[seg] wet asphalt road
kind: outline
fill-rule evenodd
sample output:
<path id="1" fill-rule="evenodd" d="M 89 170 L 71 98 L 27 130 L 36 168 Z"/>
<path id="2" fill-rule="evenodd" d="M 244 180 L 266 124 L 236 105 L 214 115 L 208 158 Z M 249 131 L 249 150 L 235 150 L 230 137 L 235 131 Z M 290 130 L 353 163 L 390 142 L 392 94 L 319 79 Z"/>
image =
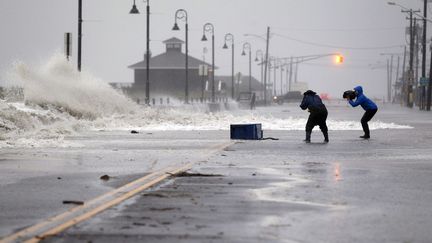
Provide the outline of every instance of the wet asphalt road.
<path id="1" fill-rule="evenodd" d="M 414 125 L 414 129 L 372 131 L 373 139 L 366 141 L 358 139 L 359 131 L 334 131 L 330 133 L 331 139 L 330 144 L 320 144 L 321 135 L 318 131 L 313 134 L 314 144 L 303 144 L 300 139 L 304 132 L 267 132 L 266 136 L 279 137 L 280 141 L 241 141 L 203 163 L 198 164 L 190 171 L 212 176 L 195 176 L 174 178 L 158 187 L 140 194 L 128 201 L 103 213 L 90 221 L 75 226 L 63 233 L 43 242 L 259 242 L 432 242 L 432 209 L 432 145 L 431 116 L 390 106 L 382 112 L 379 119 Z M 347 116 L 342 108 L 339 114 Z M 360 114 L 348 113 L 353 116 Z"/>
<path id="2" fill-rule="evenodd" d="M 319 143 L 322 139 L 320 132 L 314 132 L 312 136 L 313 144 L 302 144 L 304 131 L 265 131 L 265 136 L 281 138 L 277 141 L 241 141 L 197 164 L 191 171 L 200 175 L 173 178 L 114 207 L 85 222 L 78 224 L 59 235 L 44 240 L 44 242 L 432 242 L 432 212 L 430 208 L 432 204 L 432 115 L 393 106 L 383 106 L 377 116 L 382 121 L 413 125 L 414 129 L 372 131 L 372 139 L 368 141 L 359 140 L 360 131 L 330 131 L 330 144 Z M 81 159 L 62 163 L 69 166 L 73 179 L 63 193 L 74 196 L 73 189 L 88 186 L 89 192 L 81 197 L 85 200 L 137 177 L 140 165 L 131 160 L 119 169 L 115 162 L 127 160 L 133 154 L 141 162 L 146 158 L 150 167 L 151 159 L 165 155 L 160 166 L 169 165 L 170 161 L 184 162 L 194 160 L 194 154 L 199 153 L 196 144 L 207 145 L 225 140 L 228 134 L 227 130 L 207 132 L 157 132 L 152 134 L 154 141 L 169 141 L 172 137 L 183 138 L 182 143 L 172 141 L 173 154 L 165 154 L 162 142 L 157 149 L 146 147 L 154 143 L 135 143 L 122 135 L 116 135 L 123 145 L 106 145 L 104 136 L 83 151 Z M 104 163 L 94 164 L 96 154 L 114 162 L 104 170 L 113 173 L 119 170 L 118 177 L 106 185 L 97 180 Z M 330 114 L 339 119 L 360 119 L 361 111 L 338 106 L 329 106 Z M 11 192 L 18 188 L 26 188 L 24 181 L 17 180 L 6 184 L 2 183 L 2 189 L 10 186 L 9 193 L 1 190 L 2 205 L 9 205 L 8 210 L 13 210 Z M 44 202 L 32 197 L 27 197 L 32 203 L 58 205 L 48 213 L 45 209 L 34 216 L 33 222 L 46 215 L 62 211 L 65 207 L 48 200 Z M 2 208 L 1 229 L 6 232 L 29 220 L 32 210 L 22 212 L 24 219 L 11 226 L 5 220 L 13 219 L 13 213 L 6 219 Z M 305 115 L 289 107 L 275 107 L 262 112 L 273 112 L 276 116 Z M 59 152 L 61 158 L 65 152 L 44 151 L 49 159 Z M 78 166 L 76 161 L 82 161 L 84 171 L 71 171 Z M 11 197 L 9 204 L 4 204 L 4 195 Z M 43 180 L 44 176 L 36 176 L 29 180 Z M 55 170 L 48 175 L 57 178 Z M 29 205 L 20 205 L 21 210 Z M 175 145 L 183 148 L 175 150 Z M 185 146 L 187 140 L 190 146 Z M 112 156 L 118 153 L 119 157 Z"/>

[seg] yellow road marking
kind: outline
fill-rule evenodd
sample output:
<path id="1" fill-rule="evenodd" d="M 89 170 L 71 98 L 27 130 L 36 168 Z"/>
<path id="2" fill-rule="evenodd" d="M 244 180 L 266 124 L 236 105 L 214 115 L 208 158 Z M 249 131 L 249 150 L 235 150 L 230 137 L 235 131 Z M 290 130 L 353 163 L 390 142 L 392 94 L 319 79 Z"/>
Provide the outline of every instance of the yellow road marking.
<path id="1" fill-rule="evenodd" d="M 30 243 L 38 242 L 43 239 L 59 233 L 76 224 L 86 220 L 107 209 L 164 180 L 170 176 L 187 170 L 191 168 L 195 162 L 191 162 L 187 164 L 179 167 L 170 166 L 142 177 L 123 186 L 90 200 L 79 206 L 70 209 L 60 214 L 50 218 L 11 235 L 0 240 L 0 243 L 6 243 L 20 241 L 24 241 Z M 208 156 L 235 143 L 233 142 L 229 142 L 208 147 L 204 156 Z M 42 233 L 36 235 L 38 230 L 43 230 L 44 227 L 48 228 Z M 112 199 L 107 199 L 110 197 L 115 197 Z M 121 194 L 116 197 L 115 194 Z M 103 202 L 104 199 L 109 201 Z M 70 217 L 70 219 L 65 219 L 65 218 Z M 67 221 L 62 222 L 63 219 Z M 81 209 L 83 212 L 79 212 Z M 75 213 L 79 215 L 74 215 Z"/>
<path id="2" fill-rule="evenodd" d="M 27 228 L 12 235 L 1 240 L 0 239 L 0 243 L 12 241 L 17 239 L 22 236 L 35 231 L 49 224 L 50 222 L 57 221 L 64 218 L 77 211 L 86 207 L 88 207 L 94 203 L 102 199 L 112 195 L 119 192 L 120 190 L 124 190 L 125 188 L 130 187 L 143 181 L 155 175 L 153 174 L 159 172 L 154 172 L 154 173 L 144 176 L 121 187 L 113 190 L 102 195 L 92 199 L 88 201 L 83 205 L 74 207 L 74 208 L 69 209 L 63 213 L 47 219 L 45 221 Z"/>
<path id="3" fill-rule="evenodd" d="M 119 203 L 152 186 L 162 181 L 172 175 L 168 174 L 165 174 L 147 183 L 112 200 L 95 208 L 88 212 L 84 214 L 78 216 L 52 229 L 47 231 L 42 234 L 32 238 L 24 242 L 28 243 L 33 243 L 38 242 L 43 239 L 57 234 L 74 225 L 81 222 L 86 220 L 99 213 Z M 178 173 L 182 171 L 190 169 L 193 163 L 190 163 L 176 170 L 170 171 L 168 172 L 174 174 Z"/>

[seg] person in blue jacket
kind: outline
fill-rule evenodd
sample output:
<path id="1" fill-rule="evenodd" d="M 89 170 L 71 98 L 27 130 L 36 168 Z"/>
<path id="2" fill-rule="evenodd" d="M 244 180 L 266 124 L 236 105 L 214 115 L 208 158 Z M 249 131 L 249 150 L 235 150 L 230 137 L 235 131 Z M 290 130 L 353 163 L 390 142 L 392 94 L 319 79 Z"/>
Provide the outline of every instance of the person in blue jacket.
<path id="1" fill-rule="evenodd" d="M 370 137 L 370 132 L 369 128 L 368 123 L 374 116 L 377 113 L 378 109 L 377 105 L 363 94 L 363 90 L 361 86 L 356 86 L 354 90 L 356 94 L 356 100 L 354 101 L 348 98 L 347 99 L 349 103 L 352 107 L 355 107 L 359 105 L 366 111 L 361 119 L 361 122 L 364 133 L 364 135 L 359 137 L 365 139 L 369 139 Z"/>
<path id="2" fill-rule="evenodd" d="M 320 97 L 312 90 L 308 90 L 303 94 L 304 96 L 301 104 L 300 105 L 301 109 L 305 110 L 308 109 L 310 113 L 306 126 L 306 138 L 304 141 L 309 144 L 311 140 L 311 135 L 313 128 L 318 124 L 324 136 L 324 142 L 329 143 L 328 130 L 326 123 L 326 121 L 328 114 L 328 112 Z"/>

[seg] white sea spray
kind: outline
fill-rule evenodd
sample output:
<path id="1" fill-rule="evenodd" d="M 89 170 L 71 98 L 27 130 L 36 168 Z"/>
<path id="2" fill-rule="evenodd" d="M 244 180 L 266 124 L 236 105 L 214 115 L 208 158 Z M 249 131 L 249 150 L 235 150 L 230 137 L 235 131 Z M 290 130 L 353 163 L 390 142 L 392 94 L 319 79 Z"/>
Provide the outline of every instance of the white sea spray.
<path id="1" fill-rule="evenodd" d="M 285 118 L 279 118 L 253 111 L 237 110 L 212 113 L 206 112 L 206 105 L 198 104 L 186 106 L 173 98 L 170 107 L 148 107 L 138 105 L 103 81 L 86 72 L 79 73 L 61 54 L 56 54 L 46 63 L 40 67 L 32 67 L 20 62 L 16 63 L 9 77 L 13 82 L 23 88 L 24 101 L 12 101 L 0 100 L 0 147 L 58 147 L 81 146 L 68 141 L 65 137 L 79 134 L 84 131 L 111 130 L 128 130 L 132 129 L 152 131 L 197 130 L 228 130 L 231 124 L 254 123 L 261 123 L 264 130 L 303 130 L 307 119 L 293 116 Z M 357 121 L 336 120 L 328 119 L 328 126 L 330 130 L 361 130 L 361 124 Z M 397 124 L 374 121 L 370 123 L 370 129 L 404 129 L 412 127 Z"/>

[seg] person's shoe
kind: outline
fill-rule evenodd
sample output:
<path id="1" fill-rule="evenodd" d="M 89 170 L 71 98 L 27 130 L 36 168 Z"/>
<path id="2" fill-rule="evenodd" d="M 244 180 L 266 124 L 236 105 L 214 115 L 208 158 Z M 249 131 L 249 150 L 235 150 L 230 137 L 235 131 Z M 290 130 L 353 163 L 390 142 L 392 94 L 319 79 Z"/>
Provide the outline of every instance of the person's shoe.
<path id="1" fill-rule="evenodd" d="M 323 132 L 324 138 L 324 143 L 328 143 L 329 141 L 328 132 Z"/>
<path id="2" fill-rule="evenodd" d="M 305 140 L 302 140 L 306 143 L 310 143 L 311 141 L 311 132 L 306 131 L 308 132 L 306 132 L 306 136 Z"/>
<path id="3" fill-rule="evenodd" d="M 370 139 L 370 136 L 364 135 L 362 136 L 360 136 L 360 138 L 365 139 Z"/>

